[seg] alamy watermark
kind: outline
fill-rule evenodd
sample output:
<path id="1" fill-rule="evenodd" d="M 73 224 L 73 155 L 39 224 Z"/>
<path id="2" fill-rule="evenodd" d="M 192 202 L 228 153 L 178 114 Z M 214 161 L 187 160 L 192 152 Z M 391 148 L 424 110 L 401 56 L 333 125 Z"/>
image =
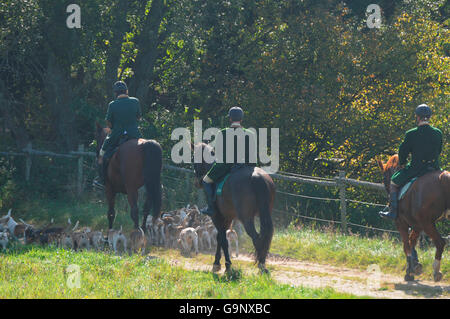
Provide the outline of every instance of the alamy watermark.
<path id="1" fill-rule="evenodd" d="M 75 4 L 71 4 L 67 6 L 66 11 L 66 12 L 71 14 L 66 18 L 66 26 L 70 29 L 77 28 L 81 28 L 81 9 L 79 5 Z"/>
<path id="2" fill-rule="evenodd" d="M 368 289 L 375 290 L 377 290 L 381 288 L 381 271 L 379 265 L 375 264 L 372 264 L 368 266 L 367 271 L 368 275 L 366 283 Z"/>
<path id="3" fill-rule="evenodd" d="M 212 140 L 210 145 L 214 145 L 214 152 L 210 153 L 206 148 L 202 152 L 200 148 L 194 148 L 193 158 L 195 163 L 201 163 L 204 161 L 208 163 L 218 162 L 219 163 L 234 163 L 237 159 L 237 163 L 244 163 L 247 155 L 249 163 L 254 163 L 265 164 L 260 167 L 269 173 L 276 173 L 279 168 L 279 128 L 270 128 L 270 156 L 268 152 L 268 128 L 262 128 L 257 129 L 251 128 L 247 129 L 237 128 L 233 130 L 227 130 L 225 134 L 226 145 L 224 145 L 223 136 L 221 130 L 217 128 L 208 128 L 203 133 L 202 120 L 194 120 L 194 145 L 200 143 L 204 140 Z M 191 132 L 188 128 L 177 128 L 172 131 L 171 140 L 180 140 L 172 147 L 171 154 L 171 158 L 174 163 L 192 163 Z M 246 155 L 246 138 L 249 152 Z M 236 137 L 237 143 L 235 148 L 235 139 Z"/>
<path id="4" fill-rule="evenodd" d="M 80 266 L 75 264 L 71 264 L 66 268 L 67 278 L 66 283 L 67 285 L 70 289 L 79 288 L 81 287 L 81 273 Z"/>
<path id="5" fill-rule="evenodd" d="M 371 29 L 374 28 L 380 28 L 381 26 L 381 9 L 379 5 L 375 4 L 371 4 L 366 8 L 366 13 L 369 14 L 366 21 L 367 27 Z"/>

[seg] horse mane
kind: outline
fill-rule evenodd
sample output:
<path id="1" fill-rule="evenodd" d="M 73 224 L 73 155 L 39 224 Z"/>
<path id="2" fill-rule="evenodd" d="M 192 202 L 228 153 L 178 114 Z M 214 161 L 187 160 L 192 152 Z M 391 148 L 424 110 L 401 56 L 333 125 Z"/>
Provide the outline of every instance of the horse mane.
<path id="1" fill-rule="evenodd" d="M 399 165 L 399 159 L 398 154 L 394 154 L 396 155 L 391 156 L 384 166 L 384 171 L 395 168 Z"/>

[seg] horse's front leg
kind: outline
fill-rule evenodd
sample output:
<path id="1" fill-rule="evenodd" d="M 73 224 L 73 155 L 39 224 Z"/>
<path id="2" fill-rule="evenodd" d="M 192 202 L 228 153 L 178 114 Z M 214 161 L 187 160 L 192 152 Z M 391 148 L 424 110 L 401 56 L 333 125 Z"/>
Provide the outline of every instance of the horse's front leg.
<path id="1" fill-rule="evenodd" d="M 217 235 L 217 243 L 216 248 L 215 259 L 213 265 L 212 271 L 215 272 L 216 272 L 220 271 L 221 267 L 220 263 L 221 255 L 221 247 L 220 242 L 218 238 L 219 238 L 219 232 Z"/>
<path id="2" fill-rule="evenodd" d="M 229 253 L 229 248 L 228 241 L 226 237 L 226 230 L 225 228 L 218 231 L 217 239 L 221 246 L 223 250 L 225 259 L 226 272 L 232 271 L 231 270 L 231 261 Z"/>
<path id="3" fill-rule="evenodd" d="M 130 211 L 131 219 L 133 220 L 134 224 L 134 228 L 137 229 L 139 228 L 138 215 L 138 205 L 137 207 L 138 194 L 137 190 L 132 190 L 134 191 L 127 191 L 127 196 L 130 207 L 131 207 Z"/>
<path id="4" fill-rule="evenodd" d="M 106 184 L 105 191 L 107 199 L 108 205 L 108 210 L 107 214 L 109 226 L 110 231 L 113 227 L 113 225 L 115 218 L 115 212 L 114 208 L 115 204 L 115 197 L 116 193 L 114 192 L 109 184 Z"/>
<path id="5" fill-rule="evenodd" d="M 413 267 L 415 275 L 419 275 L 422 274 L 423 267 L 420 263 L 418 257 L 417 252 L 415 248 L 418 239 L 420 235 L 420 231 L 417 231 L 413 229 L 410 234 L 409 237 L 409 244 L 411 248 L 411 253 L 413 265 Z"/>
<path id="6" fill-rule="evenodd" d="M 411 247 L 409 243 L 408 225 L 403 222 L 399 222 L 397 219 L 397 228 L 400 234 L 403 244 L 404 251 L 407 259 L 407 264 L 405 278 L 404 276 L 405 281 L 413 281 L 414 279 L 414 271 L 413 267 L 414 263 L 413 258 L 411 252 Z"/>
<path id="7" fill-rule="evenodd" d="M 149 213 L 152 203 L 149 195 L 147 193 L 147 197 L 145 203 L 144 202 L 143 215 L 142 228 L 145 233 L 147 233 L 147 229 L 146 224 Z"/>

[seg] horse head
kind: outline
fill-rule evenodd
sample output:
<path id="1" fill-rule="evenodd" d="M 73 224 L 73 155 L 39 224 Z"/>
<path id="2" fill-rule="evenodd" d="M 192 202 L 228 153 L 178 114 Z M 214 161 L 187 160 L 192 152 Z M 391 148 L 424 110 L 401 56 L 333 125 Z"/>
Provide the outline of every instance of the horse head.
<path id="1" fill-rule="evenodd" d="M 109 133 L 110 135 L 111 129 L 107 127 L 102 127 L 97 121 L 96 124 L 95 136 L 96 144 L 96 148 L 97 158 L 104 141 L 106 138 Z"/>
<path id="2" fill-rule="evenodd" d="M 210 162 L 205 161 L 205 155 L 210 158 L 214 158 L 214 151 L 212 147 L 205 143 L 198 143 L 196 144 L 191 144 L 191 148 L 192 154 L 193 164 L 195 175 L 195 181 L 194 183 L 197 188 L 201 187 L 203 178 L 207 173 L 211 167 L 213 163 L 208 163 Z M 201 155 L 201 162 L 196 161 L 196 157 L 197 156 L 193 155 L 198 153 L 202 154 Z"/>
<path id="3" fill-rule="evenodd" d="M 377 159 L 377 162 L 383 174 L 383 183 L 387 192 L 389 193 L 390 189 L 391 179 L 392 175 L 400 169 L 399 163 L 399 159 L 397 154 L 391 156 L 388 161 L 384 164 L 380 159 Z"/>

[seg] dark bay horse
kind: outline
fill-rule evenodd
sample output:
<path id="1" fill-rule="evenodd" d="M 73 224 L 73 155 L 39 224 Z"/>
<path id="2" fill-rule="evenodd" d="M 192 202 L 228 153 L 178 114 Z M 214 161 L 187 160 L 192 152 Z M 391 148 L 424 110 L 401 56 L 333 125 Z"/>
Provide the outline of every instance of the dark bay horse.
<path id="1" fill-rule="evenodd" d="M 423 231 L 431 238 L 436 248 L 435 260 L 433 264 L 434 280 L 439 282 L 442 278 L 442 274 L 440 271 L 440 263 L 442 255 L 446 242 L 438 232 L 435 223 L 447 213 L 450 211 L 450 173 L 446 171 L 432 171 L 418 178 L 399 202 L 398 209 L 398 216 L 395 222 L 402 239 L 405 253 L 407 257 L 407 266 L 405 280 L 410 281 L 414 280 L 414 274 L 418 274 L 422 271 L 416 268 L 417 264 L 413 259 L 412 252 L 417 242 L 419 235 Z M 385 189 L 389 192 L 391 176 L 399 169 L 399 164 L 398 155 L 393 155 L 385 165 L 379 159 L 378 164 L 383 172 Z M 413 230 L 408 234 L 409 227 Z"/>
<path id="2" fill-rule="evenodd" d="M 143 210 L 144 215 L 142 225 L 142 229 L 146 229 L 146 220 L 151 208 L 153 209 L 152 214 L 155 218 L 159 217 L 161 208 L 162 197 L 161 186 L 162 152 L 161 146 L 155 140 L 135 139 L 130 139 L 119 146 L 117 150 L 110 159 L 105 179 L 105 191 L 109 208 L 107 213 L 109 225 L 109 229 L 113 229 L 113 224 L 115 217 L 115 194 L 122 193 L 127 195 L 128 202 L 131 208 L 130 213 L 135 228 L 139 228 L 138 213 L 138 189 L 145 185 L 146 191 L 146 198 Z M 95 138 L 97 142 L 97 156 L 106 137 L 110 132 L 110 129 L 101 127 L 97 122 Z"/>
<path id="3" fill-rule="evenodd" d="M 265 266 L 266 259 L 270 246 L 274 230 L 271 216 L 275 195 L 275 186 L 270 176 L 263 170 L 257 167 L 243 166 L 236 170 L 232 171 L 224 185 L 222 195 L 217 197 L 214 214 L 212 220 L 218 232 L 217 237 L 217 246 L 213 268 L 213 273 L 220 270 L 221 249 L 223 250 L 225 258 L 226 271 L 231 271 L 231 263 L 226 236 L 226 232 L 230 227 L 232 221 L 236 218 L 242 222 L 247 233 L 251 237 L 255 250 L 255 260 L 258 264 L 259 269 L 264 273 L 268 272 Z M 197 187 L 201 187 L 201 181 L 208 171 L 212 164 L 206 163 L 202 157 L 202 163 L 194 163 L 194 169 L 196 177 L 195 184 Z M 201 152 L 208 151 L 211 155 L 213 152 L 212 148 L 206 144 L 200 143 L 191 148 Z M 260 222 L 260 233 L 257 233 L 254 222 L 254 217 L 259 215 Z"/>

